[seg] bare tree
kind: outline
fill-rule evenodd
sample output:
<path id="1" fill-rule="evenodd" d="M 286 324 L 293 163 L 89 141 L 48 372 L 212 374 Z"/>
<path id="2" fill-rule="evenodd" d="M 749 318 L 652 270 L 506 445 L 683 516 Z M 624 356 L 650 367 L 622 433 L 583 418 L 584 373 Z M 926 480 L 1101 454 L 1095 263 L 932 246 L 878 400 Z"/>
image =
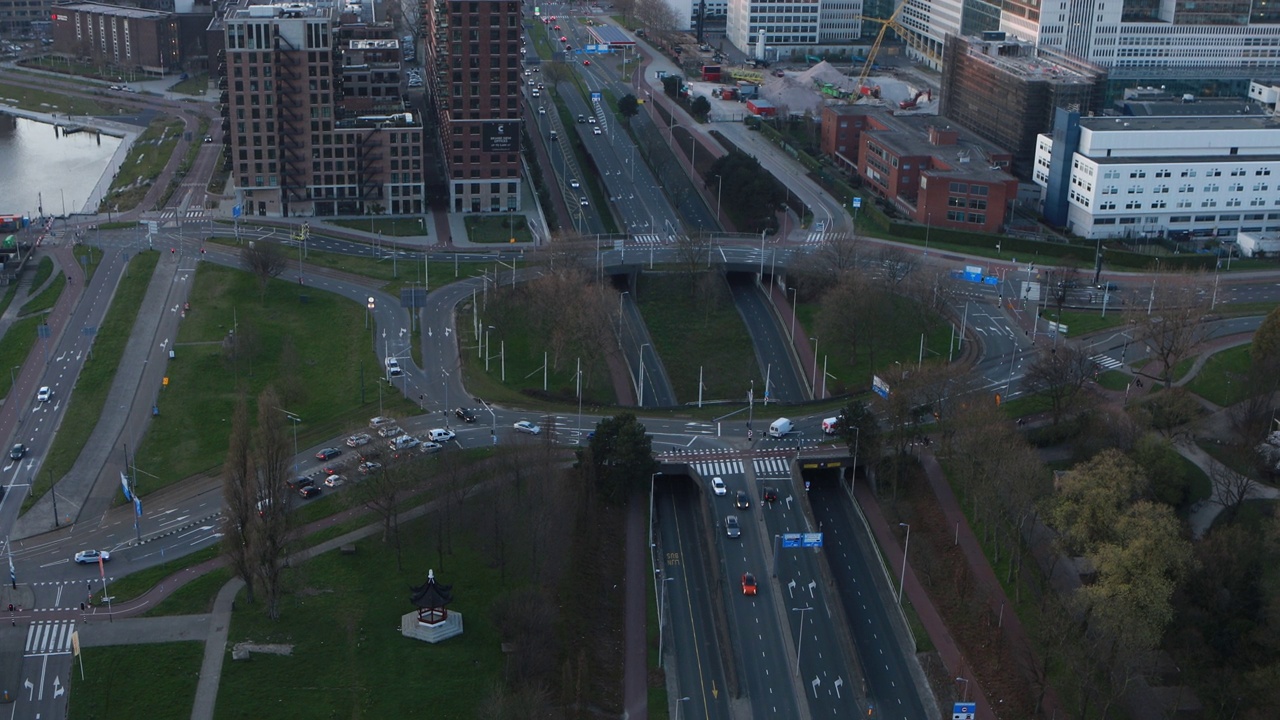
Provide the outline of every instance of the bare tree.
<path id="1" fill-rule="evenodd" d="M 251 525 L 255 516 L 256 491 L 255 472 L 252 452 L 250 418 L 246 393 L 242 389 L 238 394 L 232 417 L 231 433 L 227 458 L 223 468 L 224 523 L 222 544 L 233 573 L 245 582 L 248 601 L 253 604 L 255 575 L 251 542 L 252 534 Z"/>
<path id="2" fill-rule="evenodd" d="M 1226 464 L 1213 460 L 1210 465 L 1210 479 L 1213 487 L 1212 500 L 1223 507 L 1227 512 L 1234 513 L 1253 492 L 1254 481 L 1246 475 L 1237 472 Z"/>
<path id="3" fill-rule="evenodd" d="M 1026 379 L 1031 386 L 1050 400 L 1053 423 L 1057 425 L 1079 396 L 1086 382 L 1093 376 L 1095 369 L 1094 363 L 1085 352 L 1073 345 L 1063 344 L 1041 348 L 1040 353 L 1027 370 Z"/>
<path id="4" fill-rule="evenodd" d="M 875 272 L 887 290 L 892 290 L 904 282 L 919 265 L 919 259 L 900 246 L 887 244 L 881 246 L 878 255 L 880 266 Z"/>
<path id="5" fill-rule="evenodd" d="M 361 493 L 364 498 L 364 505 L 377 515 L 382 524 L 382 542 L 395 548 L 398 569 L 402 569 L 402 546 L 399 532 L 397 506 L 405 485 L 405 471 L 401 463 L 391 466 L 385 465 L 369 474 L 361 484 Z"/>
<path id="6" fill-rule="evenodd" d="M 1130 307 L 1130 317 L 1138 334 L 1135 339 L 1145 344 L 1155 359 L 1159 361 L 1165 387 L 1172 387 L 1173 368 L 1192 353 L 1193 349 L 1202 341 L 1208 328 L 1203 319 L 1209 313 L 1211 300 L 1199 276 L 1184 273 L 1159 275 L 1154 279 L 1148 300 L 1149 314 L 1136 302 Z"/>
<path id="7" fill-rule="evenodd" d="M 691 292 L 691 296 L 696 293 L 696 277 L 707 270 L 711 248 L 710 243 L 710 236 L 700 233 L 694 234 L 676 235 L 674 243 L 674 247 L 679 265 L 688 276 Z"/>
<path id="8" fill-rule="evenodd" d="M 282 583 L 283 564 L 289 532 L 288 496 L 287 480 L 290 476 L 292 453 L 284 413 L 280 407 L 279 395 L 269 386 L 258 398 L 257 428 L 255 436 L 255 456 L 259 521 L 255 523 L 250 545 L 253 550 L 254 567 L 269 618 L 278 620 Z"/>
<path id="9" fill-rule="evenodd" d="M 260 286 L 260 301 L 265 299 L 265 292 L 270 280 L 280 275 L 287 266 L 287 260 L 277 243 L 260 240 L 247 242 L 241 249 L 240 255 L 242 266 L 257 278 Z"/>

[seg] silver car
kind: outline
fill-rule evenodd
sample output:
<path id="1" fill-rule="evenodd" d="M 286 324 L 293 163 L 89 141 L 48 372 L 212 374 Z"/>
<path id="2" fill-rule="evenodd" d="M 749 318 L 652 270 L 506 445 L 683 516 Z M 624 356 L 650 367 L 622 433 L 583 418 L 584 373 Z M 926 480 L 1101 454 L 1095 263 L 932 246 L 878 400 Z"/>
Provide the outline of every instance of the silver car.
<path id="1" fill-rule="evenodd" d="M 725 519 L 724 527 L 728 538 L 739 538 L 741 534 L 741 530 L 739 520 L 736 515 L 728 515 Z"/>

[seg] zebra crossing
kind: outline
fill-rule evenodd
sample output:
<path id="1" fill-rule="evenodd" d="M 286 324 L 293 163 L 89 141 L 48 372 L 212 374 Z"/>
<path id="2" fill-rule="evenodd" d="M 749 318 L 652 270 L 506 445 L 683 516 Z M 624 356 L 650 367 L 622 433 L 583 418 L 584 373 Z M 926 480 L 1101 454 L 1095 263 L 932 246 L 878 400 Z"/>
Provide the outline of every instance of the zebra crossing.
<path id="1" fill-rule="evenodd" d="M 812 244 L 820 244 L 823 242 L 825 235 L 825 231 L 814 231 L 807 234 L 806 242 Z"/>
<path id="2" fill-rule="evenodd" d="M 742 460 L 730 459 L 725 460 L 703 461 L 690 463 L 691 467 L 704 477 L 743 474 L 745 470 Z"/>
<path id="3" fill-rule="evenodd" d="M 174 210 L 165 210 L 160 213 L 160 220 L 173 220 L 179 217 L 187 219 L 201 219 L 207 216 L 204 208 L 190 208 L 180 213 Z"/>
<path id="4" fill-rule="evenodd" d="M 782 457 L 766 457 L 754 459 L 753 464 L 754 471 L 757 476 L 780 477 L 790 477 L 791 473 L 789 460 Z"/>
<path id="5" fill-rule="evenodd" d="M 1124 365 L 1120 361 L 1105 355 L 1097 355 L 1090 358 L 1090 360 L 1100 367 L 1106 370 L 1113 370 L 1121 367 Z"/>
<path id="6" fill-rule="evenodd" d="M 72 644 L 71 637 L 74 631 L 75 625 L 75 620 L 59 620 L 55 621 L 37 621 L 29 625 L 24 652 L 26 656 L 39 655 L 50 655 L 67 654 L 71 652 Z"/>
<path id="7" fill-rule="evenodd" d="M 635 245 L 652 246 L 662 245 L 663 243 L 661 236 L 654 234 L 633 235 L 633 241 Z"/>

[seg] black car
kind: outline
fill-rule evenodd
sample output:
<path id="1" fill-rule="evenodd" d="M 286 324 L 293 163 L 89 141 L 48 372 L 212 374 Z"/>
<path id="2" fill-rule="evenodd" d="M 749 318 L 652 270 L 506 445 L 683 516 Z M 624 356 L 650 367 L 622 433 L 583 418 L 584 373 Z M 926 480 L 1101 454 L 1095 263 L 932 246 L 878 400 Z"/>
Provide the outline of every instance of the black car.
<path id="1" fill-rule="evenodd" d="M 25 445 L 21 443 L 16 443 L 11 449 L 9 456 L 11 460 L 20 460 L 25 456 L 27 449 Z"/>
<path id="2" fill-rule="evenodd" d="M 343 451 L 339 448 L 331 447 L 329 448 L 324 448 L 315 454 L 316 459 L 322 461 L 326 461 L 341 455 Z"/>
<path id="3" fill-rule="evenodd" d="M 307 487 L 314 487 L 314 482 L 311 478 L 303 477 L 296 477 L 286 483 L 290 489 L 300 490 Z"/>
<path id="4" fill-rule="evenodd" d="M 309 486 L 302 487 L 298 489 L 299 494 L 305 499 L 308 499 L 317 496 L 321 494 L 321 489 L 313 485 L 307 485 Z"/>
<path id="5" fill-rule="evenodd" d="M 742 510 L 748 509 L 750 505 L 749 497 L 745 491 L 737 491 L 735 498 L 735 507 Z"/>
<path id="6" fill-rule="evenodd" d="M 778 501 L 778 492 L 776 488 L 768 486 L 763 487 L 762 498 L 764 502 L 771 503 Z"/>
<path id="7" fill-rule="evenodd" d="M 453 411 L 456 417 L 466 423 L 472 423 L 476 422 L 476 416 L 468 410 L 459 406 Z"/>

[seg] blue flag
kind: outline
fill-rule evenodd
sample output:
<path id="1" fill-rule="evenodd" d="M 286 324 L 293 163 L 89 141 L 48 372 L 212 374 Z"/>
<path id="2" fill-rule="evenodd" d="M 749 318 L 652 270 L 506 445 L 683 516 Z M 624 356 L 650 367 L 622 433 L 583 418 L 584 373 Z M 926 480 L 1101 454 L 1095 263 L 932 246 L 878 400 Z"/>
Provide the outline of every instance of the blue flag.
<path id="1" fill-rule="evenodd" d="M 128 478 L 124 472 L 121 472 L 120 475 L 123 493 L 126 500 L 133 500 L 129 487 L 129 482 Z"/>
<path id="2" fill-rule="evenodd" d="M 142 504 L 140 498 L 134 496 L 134 502 L 136 514 L 137 518 L 142 516 Z"/>

